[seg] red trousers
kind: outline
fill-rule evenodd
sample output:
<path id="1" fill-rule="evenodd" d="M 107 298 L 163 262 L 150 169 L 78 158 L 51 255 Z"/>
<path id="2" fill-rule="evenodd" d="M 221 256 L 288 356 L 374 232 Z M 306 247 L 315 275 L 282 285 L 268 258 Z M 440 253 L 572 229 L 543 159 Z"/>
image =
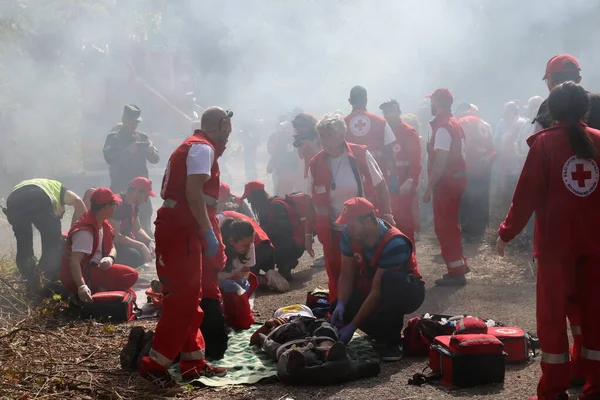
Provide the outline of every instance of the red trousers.
<path id="1" fill-rule="evenodd" d="M 415 232 L 420 232 L 421 230 L 421 205 L 418 196 L 415 194 L 413 205 L 413 216 L 414 222 Z"/>
<path id="2" fill-rule="evenodd" d="M 229 326 L 235 329 L 245 330 L 250 328 L 255 321 L 249 301 L 250 297 L 258 285 L 258 279 L 253 273 L 249 273 L 248 281 L 250 284 L 250 289 L 240 296 L 237 292 L 222 292 L 223 304 L 223 310 L 228 327 Z"/>
<path id="3" fill-rule="evenodd" d="M 581 255 L 561 249 L 567 255 L 561 256 L 551 252 L 546 255 L 542 250 L 538 259 L 537 297 L 537 328 L 542 352 L 541 365 L 542 373 L 537 391 L 539 400 L 550 400 L 567 391 L 571 385 L 570 379 L 573 372 L 583 373 L 587 381 L 579 398 L 583 400 L 600 398 L 600 322 L 597 317 L 600 313 L 600 302 L 597 297 L 600 280 L 600 254 Z M 580 327 L 581 336 L 577 335 L 571 353 L 576 358 L 569 362 L 570 355 L 566 319 L 568 315 L 574 331 L 578 332 Z M 574 367 L 580 371 L 573 371 Z"/>
<path id="4" fill-rule="evenodd" d="M 341 250 L 340 246 L 341 238 L 341 232 L 339 231 L 331 230 L 331 236 L 325 235 L 319 237 L 329 237 L 329 240 L 325 240 L 325 243 L 322 242 L 325 261 L 325 268 L 328 276 L 329 302 L 331 303 L 338 298 L 338 283 L 341 270 Z"/>
<path id="5" fill-rule="evenodd" d="M 164 286 L 164 296 L 162 313 L 156 327 L 152 348 L 148 357 L 144 357 L 142 363 L 141 374 L 150 370 L 167 369 L 180 352 L 180 369 L 183 377 L 195 369 L 202 369 L 205 364 L 204 355 L 205 341 L 199 328 L 203 319 L 203 312 L 199 305 L 199 299 L 201 295 L 202 260 L 201 254 L 202 250 L 201 241 L 199 237 L 186 231 L 179 226 L 173 224 L 166 218 L 161 218 L 159 209 L 155 233 L 157 260 L 157 271 L 159 279 Z"/>
<path id="6" fill-rule="evenodd" d="M 138 278 L 138 271 L 128 266 L 118 264 L 114 264 L 109 270 L 103 270 L 96 266 L 92 266 L 82 269 L 84 280 L 93 293 L 104 291 L 125 291 L 133 287 Z M 72 278 L 70 272 L 67 277 L 62 277 L 61 281 L 68 291 L 76 294 L 78 289 Z"/>
<path id="7" fill-rule="evenodd" d="M 404 233 L 414 244 L 414 237 L 416 229 L 414 207 L 415 209 L 415 203 L 416 193 L 412 192 L 407 195 L 390 194 L 391 205 L 392 211 L 397 228 Z"/>
<path id="8" fill-rule="evenodd" d="M 463 255 L 462 240 L 461 231 L 459 221 L 459 214 L 462 195 L 465 189 L 465 184 L 458 180 L 454 181 L 442 179 L 438 183 L 433 193 L 434 229 L 440 245 L 441 253 L 450 275 L 464 275 L 466 271 L 466 266 Z"/>

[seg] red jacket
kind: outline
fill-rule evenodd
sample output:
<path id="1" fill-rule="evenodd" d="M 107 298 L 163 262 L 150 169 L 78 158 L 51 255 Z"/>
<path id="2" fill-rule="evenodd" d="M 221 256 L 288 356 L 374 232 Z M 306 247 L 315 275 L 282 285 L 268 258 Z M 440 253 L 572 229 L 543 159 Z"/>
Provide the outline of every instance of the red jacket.
<path id="1" fill-rule="evenodd" d="M 597 230 L 600 225 L 600 190 L 598 189 L 600 156 L 596 156 L 594 160 L 585 160 L 576 157 L 572 151 L 566 126 L 561 123 L 529 137 L 528 142 L 530 148 L 514 194 L 513 201 L 505 220 L 501 225 L 498 232 L 501 239 L 507 242 L 511 240 L 524 228 L 531 216 L 535 211 L 534 257 L 538 257 L 539 253 L 549 254 L 557 259 L 571 258 L 600 251 L 600 243 Z M 596 148 L 600 150 L 600 131 L 588 127 L 582 124 L 591 138 Z"/>
<path id="2" fill-rule="evenodd" d="M 272 247 L 270 239 L 266 233 L 255 220 L 243 214 L 233 211 L 225 211 L 221 213 L 229 218 L 247 221 L 253 226 L 255 232 L 254 241 L 255 249 L 262 243 L 268 242 Z"/>
<path id="3" fill-rule="evenodd" d="M 95 253 L 98 246 L 100 225 L 99 227 L 95 215 L 89 209 L 71 228 L 68 234 L 61 266 L 61 281 L 68 290 L 73 293 L 77 293 L 77 288 L 70 269 L 70 260 L 72 252 L 72 238 L 75 233 L 81 231 L 88 231 L 92 233 L 93 239 L 92 254 L 86 256 L 82 259 L 81 268 L 84 280 L 88 286 L 91 286 L 87 269 L 89 267 L 90 261 Z M 113 246 L 114 233 L 111 224 L 106 220 L 102 223 L 103 235 L 103 240 L 101 248 L 103 257 L 109 254 Z"/>
<path id="4" fill-rule="evenodd" d="M 384 172 L 386 167 L 383 157 L 385 134 L 386 120 L 382 117 L 364 110 L 354 110 L 351 114 L 347 115 L 344 119 L 347 125 L 346 140 L 351 143 L 366 146 Z"/>
<path id="5" fill-rule="evenodd" d="M 310 171 L 312 179 L 311 195 L 315 209 L 316 217 L 316 229 L 318 237 L 321 243 L 329 243 L 330 238 L 332 219 L 330 215 L 330 195 L 332 179 L 332 174 L 328 162 L 327 154 L 322 150 L 311 160 L 310 167 Z M 377 210 L 378 207 L 376 195 L 376 191 L 371 178 L 366 157 L 367 147 L 350 143 L 346 143 L 347 147 L 347 154 L 349 158 L 351 166 L 356 169 L 361 180 L 359 183 L 359 194 L 372 202 Z"/>
<path id="6" fill-rule="evenodd" d="M 225 150 L 225 145 L 218 143 L 214 143 L 208 138 L 204 132 L 196 130 L 193 135 L 186 139 L 172 154 L 169 160 L 162 183 L 161 197 L 176 202 L 175 206 L 171 208 L 161 207 L 157 213 L 157 219 L 164 219 L 175 223 L 181 227 L 188 229 L 193 233 L 199 233 L 197 221 L 193 215 L 187 202 L 186 191 L 187 169 L 187 158 L 190 147 L 196 144 L 205 144 L 211 147 L 214 152 L 214 160 L 211 171 L 211 178 L 203 185 L 203 191 L 205 195 L 215 200 L 218 199 L 220 184 L 220 175 L 218 159 Z M 209 217 L 216 215 L 216 207 L 206 206 L 209 213 Z"/>
<path id="7" fill-rule="evenodd" d="M 449 180 L 452 182 L 466 181 L 465 142 L 465 136 L 462 128 L 458 120 L 450 113 L 438 116 L 431 122 L 432 134 L 429 142 L 427 146 L 428 156 L 428 173 L 431 174 L 431 169 L 435 162 L 436 156 L 434 149 L 436 136 L 438 129 L 443 127 L 449 132 L 451 139 L 450 153 L 444 174 L 439 181 Z"/>
<path id="8" fill-rule="evenodd" d="M 414 248 L 412 241 L 397 228 L 389 226 L 388 230 L 381 239 L 369 264 L 367 264 L 364 250 L 359 240 L 351 240 L 351 246 L 352 252 L 356 255 L 361 255 L 358 257 L 358 273 L 353 286 L 366 297 L 369 293 L 371 289 L 373 280 L 379 263 L 380 257 L 387 244 L 394 238 L 400 236 L 404 237 Z M 406 267 L 409 272 L 416 277 L 421 277 L 414 250 Z M 399 265 L 396 269 L 401 269 Z"/>
<path id="9" fill-rule="evenodd" d="M 395 158 L 396 170 L 398 177 L 398 185 L 400 186 L 408 179 L 413 179 L 413 190 L 415 191 L 419 184 L 422 167 L 421 152 L 421 146 L 420 137 L 414 128 L 401 121 L 398 125 L 391 128 L 397 140 L 392 145 Z"/>
<path id="10" fill-rule="evenodd" d="M 319 148 L 321 146 L 313 142 L 306 142 L 303 146 L 298 149 L 299 157 L 304 160 L 305 167 L 304 170 L 304 178 L 308 177 L 309 166 L 310 162 L 315 155 L 320 151 Z"/>
<path id="11" fill-rule="evenodd" d="M 475 176 L 484 176 L 490 173 L 493 162 L 496 157 L 496 152 L 493 141 L 493 135 L 490 126 L 482 121 L 478 116 L 465 116 L 458 119 L 463 129 L 466 139 L 466 166 L 468 175 Z"/>

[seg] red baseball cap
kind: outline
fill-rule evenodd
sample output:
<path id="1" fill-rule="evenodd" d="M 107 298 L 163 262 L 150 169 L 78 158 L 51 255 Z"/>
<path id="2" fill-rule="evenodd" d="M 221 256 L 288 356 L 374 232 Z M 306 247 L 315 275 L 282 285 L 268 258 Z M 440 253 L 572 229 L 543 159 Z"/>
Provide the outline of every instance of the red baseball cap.
<path id="1" fill-rule="evenodd" d="M 257 180 L 254 180 L 247 183 L 246 183 L 242 197 L 242 199 L 246 199 L 251 193 L 255 191 L 264 190 L 265 188 L 265 184 Z"/>
<path id="2" fill-rule="evenodd" d="M 453 101 L 453 96 L 450 90 L 446 88 L 439 88 L 432 93 L 425 96 L 427 98 L 431 98 L 433 102 L 433 100 L 446 104 L 452 105 Z"/>
<path id="3" fill-rule="evenodd" d="M 223 182 L 220 183 L 219 195 L 219 199 L 224 198 L 231 195 L 231 190 L 229 185 Z"/>
<path id="4" fill-rule="evenodd" d="M 92 194 L 89 202 L 93 205 L 104 205 L 112 203 L 118 204 L 122 203 L 122 199 L 117 195 L 113 193 L 110 189 L 106 188 L 97 188 Z"/>
<path id="5" fill-rule="evenodd" d="M 338 224 L 343 225 L 347 224 L 351 222 L 355 219 L 359 217 L 367 215 L 375 212 L 375 208 L 371 202 L 364 198 L 360 197 L 355 197 L 345 202 L 343 206 L 343 210 L 341 214 L 334 223 Z"/>
<path id="6" fill-rule="evenodd" d="M 152 190 L 152 181 L 147 178 L 143 177 L 135 177 L 130 183 L 130 187 L 138 190 L 146 192 L 150 197 L 156 197 L 156 193 Z"/>
<path id="7" fill-rule="evenodd" d="M 567 54 L 561 54 L 555 56 L 548 61 L 545 73 L 543 80 L 548 80 L 549 74 L 553 73 L 568 72 L 577 72 L 581 71 L 581 69 L 578 60 L 574 56 Z"/>

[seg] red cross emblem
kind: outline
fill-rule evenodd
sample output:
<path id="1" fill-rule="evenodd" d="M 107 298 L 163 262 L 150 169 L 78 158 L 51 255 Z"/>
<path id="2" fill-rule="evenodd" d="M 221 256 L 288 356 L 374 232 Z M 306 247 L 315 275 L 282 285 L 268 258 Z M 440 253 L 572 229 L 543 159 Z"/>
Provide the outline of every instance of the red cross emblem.
<path id="1" fill-rule="evenodd" d="M 584 168 L 584 164 L 580 163 L 579 162 L 576 166 L 575 172 L 571 172 L 571 178 L 575 181 L 577 181 L 579 187 L 581 188 L 585 187 L 585 181 L 592 178 L 592 172 L 590 171 L 586 171 Z"/>
<path id="2" fill-rule="evenodd" d="M 371 126 L 370 120 L 367 116 L 363 115 L 355 115 L 350 121 L 348 125 L 350 132 L 356 136 L 364 136 L 368 134 L 370 130 Z"/>
<path id="3" fill-rule="evenodd" d="M 366 125 L 366 123 L 361 119 L 356 123 L 353 125 L 357 128 L 362 132 L 363 129 Z"/>

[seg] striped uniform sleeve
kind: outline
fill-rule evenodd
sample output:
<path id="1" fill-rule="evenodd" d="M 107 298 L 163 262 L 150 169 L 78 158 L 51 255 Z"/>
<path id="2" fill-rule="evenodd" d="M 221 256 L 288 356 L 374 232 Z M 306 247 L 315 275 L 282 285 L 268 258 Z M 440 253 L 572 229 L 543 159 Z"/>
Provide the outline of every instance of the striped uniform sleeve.
<path id="1" fill-rule="evenodd" d="M 388 269 L 406 266 L 411 257 L 412 247 L 409 241 L 402 237 L 395 237 L 386 246 L 382 252 L 377 268 Z"/>
<path id="2" fill-rule="evenodd" d="M 349 257 L 353 257 L 353 253 L 351 248 L 349 235 L 348 235 L 346 227 L 344 227 L 342 231 L 340 247 L 342 255 Z"/>

